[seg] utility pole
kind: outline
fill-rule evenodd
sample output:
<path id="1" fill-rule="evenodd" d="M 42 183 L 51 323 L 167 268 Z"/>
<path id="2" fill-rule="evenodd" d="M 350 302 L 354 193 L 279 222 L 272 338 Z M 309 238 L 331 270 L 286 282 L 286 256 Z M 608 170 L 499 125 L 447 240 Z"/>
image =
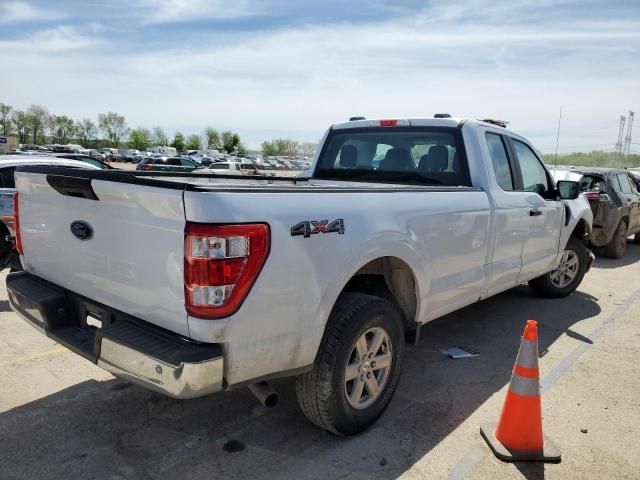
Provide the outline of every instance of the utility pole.
<path id="1" fill-rule="evenodd" d="M 617 142 L 615 145 L 615 150 L 616 154 L 621 155 L 623 148 L 623 140 L 626 117 L 622 115 L 620 115 L 620 122 L 618 138 Z"/>
<path id="2" fill-rule="evenodd" d="M 559 143 L 560 130 L 562 114 L 562 106 L 560 106 L 559 116 L 557 132 L 556 145 L 555 151 L 554 164 L 557 166 L 558 149 Z"/>
<path id="3" fill-rule="evenodd" d="M 630 145 L 632 141 L 632 130 L 634 118 L 634 111 L 629 111 L 626 136 L 624 137 L 624 141 L 623 154 L 629 154 L 630 150 Z"/>

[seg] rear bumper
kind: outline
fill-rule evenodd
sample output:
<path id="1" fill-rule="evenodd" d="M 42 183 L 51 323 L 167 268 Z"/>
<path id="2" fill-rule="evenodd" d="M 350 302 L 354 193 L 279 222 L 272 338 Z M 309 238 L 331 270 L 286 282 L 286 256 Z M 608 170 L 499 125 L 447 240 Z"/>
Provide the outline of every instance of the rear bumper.
<path id="1" fill-rule="evenodd" d="M 10 305 L 21 317 L 52 339 L 115 375 L 155 391 L 180 399 L 195 398 L 223 390 L 223 352 L 220 344 L 197 344 L 176 334 L 149 324 L 141 320 L 92 301 L 25 272 L 7 275 L 7 288 Z M 86 323 L 87 314 L 102 321 L 101 329 Z"/>

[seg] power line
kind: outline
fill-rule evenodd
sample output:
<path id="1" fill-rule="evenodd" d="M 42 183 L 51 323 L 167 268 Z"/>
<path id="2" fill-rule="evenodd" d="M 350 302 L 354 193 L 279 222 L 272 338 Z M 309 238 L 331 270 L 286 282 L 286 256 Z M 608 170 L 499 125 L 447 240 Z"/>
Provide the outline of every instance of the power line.
<path id="1" fill-rule="evenodd" d="M 562 115 L 562 106 L 561 104 L 560 109 L 558 122 L 557 135 L 556 142 L 555 155 L 554 162 L 557 166 L 558 147 L 559 143 L 560 130 Z"/>

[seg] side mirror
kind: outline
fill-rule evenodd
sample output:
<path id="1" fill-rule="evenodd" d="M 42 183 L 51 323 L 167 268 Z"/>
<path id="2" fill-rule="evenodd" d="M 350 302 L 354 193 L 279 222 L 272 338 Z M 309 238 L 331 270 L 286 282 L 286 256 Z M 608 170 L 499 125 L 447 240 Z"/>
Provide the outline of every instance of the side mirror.
<path id="1" fill-rule="evenodd" d="M 566 200 L 572 200 L 578 198 L 580 191 L 580 183 L 573 181 L 562 180 L 557 182 L 556 187 L 560 198 Z"/>

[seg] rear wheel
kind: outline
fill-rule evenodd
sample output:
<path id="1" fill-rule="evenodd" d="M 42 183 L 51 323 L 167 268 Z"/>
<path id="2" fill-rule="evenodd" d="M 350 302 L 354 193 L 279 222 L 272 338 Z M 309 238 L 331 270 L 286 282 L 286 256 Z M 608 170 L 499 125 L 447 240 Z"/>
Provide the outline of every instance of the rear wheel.
<path id="1" fill-rule="evenodd" d="M 625 255 L 627 240 L 627 224 L 625 220 L 621 220 L 609 244 L 605 246 L 604 251 L 605 255 L 614 258 L 621 258 Z"/>
<path id="2" fill-rule="evenodd" d="M 558 298 L 566 296 L 572 293 L 580 284 L 587 270 L 589 258 L 589 254 L 586 247 L 583 242 L 572 236 L 566 246 L 563 252 L 560 263 L 557 269 L 530 281 L 529 285 L 534 292 L 541 296 L 549 298 Z"/>
<path id="3" fill-rule="evenodd" d="M 311 422 L 324 429 L 339 435 L 353 435 L 361 432 L 373 424 L 386 409 L 398 384 L 404 352 L 404 334 L 401 314 L 393 304 L 379 297 L 357 293 L 346 293 L 340 299 L 333 310 L 313 368 L 296 379 L 296 392 L 301 410 Z"/>

